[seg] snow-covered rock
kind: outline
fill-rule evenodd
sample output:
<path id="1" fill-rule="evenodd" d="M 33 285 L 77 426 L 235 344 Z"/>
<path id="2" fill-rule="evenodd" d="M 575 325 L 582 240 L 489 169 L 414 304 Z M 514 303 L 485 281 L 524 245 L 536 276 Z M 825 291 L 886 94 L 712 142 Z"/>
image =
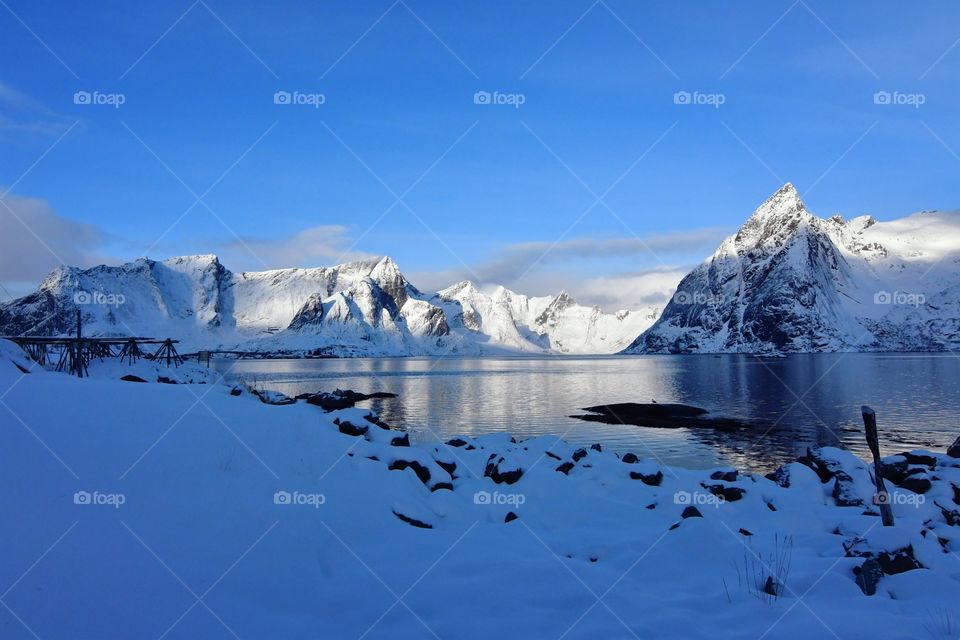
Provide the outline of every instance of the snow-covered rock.
<path id="1" fill-rule="evenodd" d="M 43 281 L 36 292 L 0 306 L 0 335 L 60 335 L 74 332 L 77 310 L 82 314 L 84 336 L 134 335 L 180 339 L 182 350 L 221 349 L 296 355 L 388 355 L 473 354 L 515 352 L 613 353 L 624 348 L 641 331 L 653 322 L 656 311 L 604 313 L 598 308 L 578 305 L 565 292 L 556 297 L 526 297 L 499 287 L 487 295 L 470 283 L 461 283 L 433 295 L 424 294 L 406 280 L 398 266 L 388 257 L 345 264 L 329 268 L 289 269 L 233 274 L 214 255 L 175 258 L 160 262 L 144 259 L 117 267 L 101 266 L 90 269 L 58 268 Z"/>
<path id="2" fill-rule="evenodd" d="M 839 215 L 826 220 L 809 213 L 792 184 L 787 184 L 760 206 L 738 232 L 727 239 L 710 258 L 685 277 L 657 322 L 632 343 L 626 353 L 890 351 L 938 351 L 960 346 L 960 213 L 924 212 L 891 222 L 878 222 L 866 215 L 845 222 Z"/>

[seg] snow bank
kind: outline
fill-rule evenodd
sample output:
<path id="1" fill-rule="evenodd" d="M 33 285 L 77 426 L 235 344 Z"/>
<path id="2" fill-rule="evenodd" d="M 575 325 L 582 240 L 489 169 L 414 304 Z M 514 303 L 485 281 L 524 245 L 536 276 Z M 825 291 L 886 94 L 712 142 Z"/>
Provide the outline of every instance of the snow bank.
<path id="1" fill-rule="evenodd" d="M 302 402 L 277 407 L 219 384 L 138 384 L 98 375 L 82 380 L 60 374 L 10 374 L 13 355 L 0 343 L 0 381 L 7 392 L 0 406 L 6 456 L 0 470 L 5 510 L 0 530 L 6 561 L 0 565 L 6 608 L 0 608 L 0 638 L 203 637 L 282 638 L 350 637 L 755 638 L 867 637 L 914 638 L 954 617 L 960 596 L 959 459 L 922 452 L 888 459 L 885 469 L 897 526 L 881 527 L 866 464 L 845 451 L 820 448 L 768 478 L 726 468 L 694 472 L 544 437 L 517 442 L 501 434 L 407 447 L 402 434 L 358 408 L 326 413 Z M 869 560 L 882 566 L 870 597 L 857 580 Z"/>

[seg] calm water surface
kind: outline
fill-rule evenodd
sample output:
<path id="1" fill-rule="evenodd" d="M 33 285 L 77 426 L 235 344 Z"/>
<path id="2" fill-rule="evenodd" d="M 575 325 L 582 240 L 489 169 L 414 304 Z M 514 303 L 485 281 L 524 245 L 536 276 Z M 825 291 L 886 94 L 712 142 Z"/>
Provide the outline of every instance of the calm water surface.
<path id="1" fill-rule="evenodd" d="M 230 381 L 247 381 L 291 395 L 342 388 L 365 392 L 386 391 L 398 394 L 398 398 L 365 402 L 389 424 L 407 429 L 415 441 L 434 441 L 455 436 L 505 432 L 521 437 L 551 434 L 579 444 L 602 443 L 606 449 L 658 458 L 664 463 L 699 468 L 727 464 L 767 471 L 812 445 L 841 445 L 865 454 L 859 406 L 867 403 L 876 409 L 885 454 L 918 447 L 944 449 L 960 432 L 960 358 L 950 354 L 817 354 L 768 359 L 740 355 L 459 358 L 412 358 L 220 361 L 215 365 Z M 587 405 L 646 401 L 691 403 L 715 414 L 757 421 L 757 427 L 732 434 L 705 429 L 661 429 L 582 422 L 568 417 Z"/>

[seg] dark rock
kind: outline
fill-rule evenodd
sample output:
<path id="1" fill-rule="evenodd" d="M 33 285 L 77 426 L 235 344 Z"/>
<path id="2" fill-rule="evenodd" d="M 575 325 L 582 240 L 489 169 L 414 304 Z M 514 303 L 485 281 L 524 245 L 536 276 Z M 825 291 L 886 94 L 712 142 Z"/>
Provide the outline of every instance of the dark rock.
<path id="1" fill-rule="evenodd" d="M 958 437 L 948 449 L 946 453 L 949 457 L 956 458 L 960 458 L 960 437 Z"/>
<path id="2" fill-rule="evenodd" d="M 903 479 L 907 477 L 909 470 L 909 465 L 906 459 L 900 456 L 895 457 L 881 462 L 881 477 L 895 484 L 899 484 Z"/>
<path id="3" fill-rule="evenodd" d="M 630 478 L 636 480 L 640 480 L 645 484 L 651 486 L 660 486 L 663 478 L 663 474 L 662 471 L 658 471 L 654 474 L 644 474 L 637 472 L 630 472 Z"/>
<path id="4" fill-rule="evenodd" d="M 411 461 L 401 460 L 397 459 L 391 463 L 388 468 L 390 470 L 404 470 L 408 468 L 412 469 L 423 484 L 428 484 L 431 477 L 430 471 L 423 465 L 416 461 Z"/>
<path id="5" fill-rule="evenodd" d="M 912 546 L 907 547 L 893 552 L 884 552 L 877 555 L 877 559 L 883 572 L 888 575 L 894 575 L 917 569 L 923 566 L 915 559 Z"/>
<path id="6" fill-rule="evenodd" d="M 824 462 L 817 457 L 815 457 L 813 451 L 808 448 L 807 455 L 797 458 L 797 462 L 809 467 L 818 475 L 822 483 L 826 483 L 833 478 L 833 473 Z"/>
<path id="7" fill-rule="evenodd" d="M 931 468 L 935 467 L 937 463 L 937 458 L 931 455 L 919 454 L 908 452 L 900 453 L 899 455 L 905 458 L 908 465 L 917 465 Z"/>
<path id="8" fill-rule="evenodd" d="M 931 489 L 932 485 L 931 481 L 926 477 L 910 476 L 902 481 L 899 485 L 900 487 L 911 491 L 918 494 L 922 494 L 925 493 Z"/>
<path id="9" fill-rule="evenodd" d="M 731 502 L 741 500 L 746 491 L 739 487 L 726 486 L 721 484 L 710 485 L 702 484 L 700 485 L 711 493 L 716 496 L 722 497 L 724 501 Z"/>
<path id="10" fill-rule="evenodd" d="M 774 482 L 780 486 L 786 488 L 790 488 L 790 472 L 788 466 L 781 466 L 772 473 L 766 474 L 766 478 Z"/>
<path id="11" fill-rule="evenodd" d="M 860 587 L 864 594 L 870 596 L 875 595 L 878 585 L 884 574 L 878 561 L 872 558 L 868 558 L 861 566 L 854 569 L 856 580 L 856 584 Z"/>
<path id="12" fill-rule="evenodd" d="M 574 462 L 578 462 L 582 459 L 587 456 L 587 451 L 582 448 L 578 448 L 572 455 L 572 459 Z"/>
<path id="13" fill-rule="evenodd" d="M 518 519 L 518 515 L 511 511 L 506 514 L 504 521 L 506 523 L 508 523 L 514 520 Z"/>
<path id="14" fill-rule="evenodd" d="M 634 453 L 629 452 L 625 454 L 622 459 L 622 462 L 629 464 L 633 464 L 637 463 L 639 459 Z"/>
<path id="15" fill-rule="evenodd" d="M 598 452 L 602 452 L 602 447 L 600 443 L 595 443 L 591 445 L 590 444 L 590 449 Z"/>
<path id="16" fill-rule="evenodd" d="M 439 482 L 430 487 L 431 493 L 439 490 L 446 490 L 453 491 L 454 487 L 452 483 L 446 482 Z"/>
<path id="17" fill-rule="evenodd" d="M 454 462 L 445 462 L 438 460 L 434 460 L 438 465 L 452 477 L 453 477 L 455 470 L 456 472 L 457 464 Z"/>
<path id="18" fill-rule="evenodd" d="M 396 511 L 393 511 L 394 515 L 402 521 L 407 523 L 415 527 L 428 529 L 432 529 L 433 527 L 431 524 L 423 522 L 405 515 Z"/>
<path id="19" fill-rule="evenodd" d="M 846 507 L 856 506 L 860 507 L 864 507 L 864 502 L 857 493 L 854 486 L 853 479 L 845 472 L 841 470 L 837 470 L 834 474 L 835 481 L 832 495 L 837 506 Z"/>
<path id="20" fill-rule="evenodd" d="M 232 396 L 238 396 L 242 395 L 243 391 L 240 387 L 235 386 L 231 389 L 230 394 Z"/>
<path id="21" fill-rule="evenodd" d="M 453 447 L 462 447 L 468 444 L 463 440 L 458 438 L 454 438 L 446 442 L 447 445 Z"/>
<path id="22" fill-rule="evenodd" d="M 352 436 L 364 436 L 370 428 L 366 426 L 357 426 L 347 421 L 338 422 L 339 432 Z"/>
<path id="23" fill-rule="evenodd" d="M 735 482 L 738 477 L 738 471 L 734 470 L 726 471 L 719 470 L 712 473 L 710 477 L 713 480 L 721 480 L 727 482 Z"/>
<path id="24" fill-rule="evenodd" d="M 845 557 L 861 557 L 876 560 L 883 574 L 894 575 L 921 568 L 923 567 L 915 558 L 912 545 L 897 550 L 877 552 L 870 550 L 859 550 L 848 548 Z"/>
<path id="25" fill-rule="evenodd" d="M 679 522 L 674 524 L 669 527 L 669 530 L 673 530 L 677 529 L 680 525 L 680 523 Z"/>
<path id="26" fill-rule="evenodd" d="M 179 384 L 177 381 L 166 376 L 158 376 L 157 381 L 158 383 L 167 384 Z"/>
<path id="27" fill-rule="evenodd" d="M 763 588 L 763 592 L 771 596 L 775 597 L 779 595 L 779 590 L 777 581 L 771 576 L 768 576 Z"/>
<path id="28" fill-rule="evenodd" d="M 377 456 L 373 455 L 369 456 L 367 456 L 367 459 L 374 461 L 379 461 L 379 459 Z"/>
<path id="29" fill-rule="evenodd" d="M 950 526 L 960 526 L 960 511 L 953 509 L 949 509 L 941 505 L 935 501 L 934 504 L 940 509 L 946 523 Z"/>
<path id="30" fill-rule="evenodd" d="M 410 447 L 409 433 L 403 433 L 402 435 L 392 438 L 390 442 L 391 446 L 400 447 Z"/>
<path id="31" fill-rule="evenodd" d="M 146 380 L 138 376 L 131 374 L 127 374 L 120 378 L 120 380 L 129 382 L 146 383 Z"/>
<path id="32" fill-rule="evenodd" d="M 563 463 L 556 468 L 556 471 L 564 473 L 566 475 L 568 475 L 570 470 L 574 467 L 574 463 L 569 461 Z"/>
<path id="33" fill-rule="evenodd" d="M 653 503 L 649 504 L 645 507 L 646 509 L 651 510 L 656 509 L 657 504 L 656 503 Z"/>
<path id="34" fill-rule="evenodd" d="M 697 517 L 701 518 L 703 517 L 700 511 L 696 507 L 692 506 L 687 506 L 683 511 L 681 515 L 682 518 L 685 519 L 693 517 Z"/>
<path id="35" fill-rule="evenodd" d="M 328 412 L 331 411 L 353 407 L 356 403 L 349 399 L 331 394 L 323 393 L 308 395 L 305 397 L 298 396 L 298 399 L 303 399 L 309 404 L 317 406 Z"/>
<path id="36" fill-rule="evenodd" d="M 506 471 L 501 471 L 499 467 L 500 463 L 505 462 L 502 456 L 495 464 L 492 460 L 494 454 L 488 462 L 483 475 L 490 478 L 497 484 L 514 484 L 523 476 L 523 470 L 519 468 Z"/>
<path id="37" fill-rule="evenodd" d="M 953 503 L 960 505 L 960 486 L 950 483 L 953 491 Z"/>
<path id="38" fill-rule="evenodd" d="M 390 425 L 380 420 L 379 417 L 373 414 L 368 414 L 364 416 L 364 419 L 373 424 L 385 430 L 391 430 L 392 428 Z"/>
<path id="39" fill-rule="evenodd" d="M 561 460 L 563 459 L 559 456 L 549 451 L 545 451 L 545 455 L 553 459 L 557 460 Z"/>
<path id="40" fill-rule="evenodd" d="M 739 528 L 739 533 L 742 535 L 747 536 L 751 536 L 754 534 L 748 530 L 744 528 Z"/>
<path id="41" fill-rule="evenodd" d="M 769 510 L 775 512 L 777 511 L 777 509 L 773 503 L 769 501 L 765 502 L 765 503 Z"/>
<path id="42" fill-rule="evenodd" d="M 589 414 L 570 416 L 577 419 L 610 424 L 665 428 L 711 428 L 722 431 L 733 431 L 750 426 L 745 422 L 730 418 L 708 417 L 705 409 L 680 404 L 636 403 L 616 403 L 582 408 Z"/>

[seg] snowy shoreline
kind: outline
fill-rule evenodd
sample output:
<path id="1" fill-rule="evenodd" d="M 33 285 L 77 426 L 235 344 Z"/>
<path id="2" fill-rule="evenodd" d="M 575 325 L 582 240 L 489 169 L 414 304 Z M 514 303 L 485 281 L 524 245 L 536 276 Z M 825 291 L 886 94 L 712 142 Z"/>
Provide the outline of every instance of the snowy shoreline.
<path id="1" fill-rule="evenodd" d="M 222 384 L 138 384 L 117 379 L 129 372 L 148 380 L 153 363 L 139 362 L 132 371 L 113 361 L 83 380 L 39 370 L 8 343 L 0 343 L 0 405 L 9 460 L 2 466 L 6 518 L 0 528 L 9 560 L 0 571 L 6 593 L 0 599 L 0 636 L 5 638 L 150 637 L 389 637 L 706 638 L 727 637 L 956 638 L 960 586 L 960 457 L 920 451 L 884 459 L 896 526 L 881 527 L 869 467 L 843 449 L 822 448 L 768 478 L 727 468 L 694 471 L 542 437 L 516 442 L 503 434 L 408 446 L 401 431 L 385 429 L 367 410 L 352 408 L 326 413 L 304 402 L 276 407 Z M 204 370 L 182 367 L 166 373 L 200 382 L 217 382 Z"/>

